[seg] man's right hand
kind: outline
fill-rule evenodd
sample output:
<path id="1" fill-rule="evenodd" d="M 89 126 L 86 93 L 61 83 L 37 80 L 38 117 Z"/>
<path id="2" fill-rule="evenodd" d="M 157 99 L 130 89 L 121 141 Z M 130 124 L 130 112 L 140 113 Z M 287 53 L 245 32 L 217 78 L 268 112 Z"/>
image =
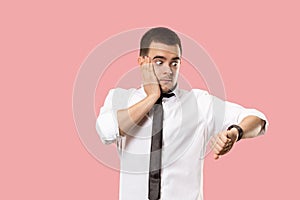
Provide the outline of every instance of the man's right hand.
<path id="1" fill-rule="evenodd" d="M 142 78 L 144 90 L 147 95 L 148 96 L 152 96 L 157 98 L 157 100 L 160 96 L 161 91 L 157 77 L 155 74 L 154 67 L 150 57 L 146 56 L 142 57 L 139 57 L 139 62 L 142 74 Z"/>

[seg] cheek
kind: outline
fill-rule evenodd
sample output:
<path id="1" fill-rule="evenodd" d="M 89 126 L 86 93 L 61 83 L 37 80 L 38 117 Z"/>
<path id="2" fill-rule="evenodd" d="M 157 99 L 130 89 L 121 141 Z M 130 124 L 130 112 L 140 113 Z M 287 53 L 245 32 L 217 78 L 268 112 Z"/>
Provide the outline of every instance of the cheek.
<path id="1" fill-rule="evenodd" d="M 154 72 L 156 76 L 159 74 L 158 70 L 155 66 L 154 68 Z"/>
<path id="2" fill-rule="evenodd" d="M 179 68 L 173 68 L 172 70 L 173 76 L 177 76 L 179 73 Z"/>
<path id="3" fill-rule="evenodd" d="M 154 71 L 156 75 L 158 75 L 162 73 L 161 70 L 162 72 L 161 67 L 154 66 Z"/>

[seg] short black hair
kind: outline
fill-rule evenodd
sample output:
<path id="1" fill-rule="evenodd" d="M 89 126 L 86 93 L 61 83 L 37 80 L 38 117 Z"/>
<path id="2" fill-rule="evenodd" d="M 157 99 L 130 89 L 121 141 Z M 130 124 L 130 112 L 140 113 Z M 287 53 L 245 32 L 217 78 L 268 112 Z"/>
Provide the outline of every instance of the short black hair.
<path id="1" fill-rule="evenodd" d="M 182 54 L 182 48 L 180 39 L 177 34 L 173 31 L 167 28 L 163 27 L 155 27 L 157 28 L 153 28 L 146 32 L 142 37 L 140 43 L 140 56 L 147 56 L 149 51 L 150 44 L 153 42 L 157 42 L 162 43 L 168 45 L 178 45 L 180 50 L 180 54 Z"/>

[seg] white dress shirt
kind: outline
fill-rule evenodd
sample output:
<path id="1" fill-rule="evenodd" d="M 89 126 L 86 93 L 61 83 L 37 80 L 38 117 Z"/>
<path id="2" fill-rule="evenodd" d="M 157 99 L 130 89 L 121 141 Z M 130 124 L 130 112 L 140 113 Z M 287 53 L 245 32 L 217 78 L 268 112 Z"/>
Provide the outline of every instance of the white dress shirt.
<path id="1" fill-rule="evenodd" d="M 224 130 L 232 124 L 238 124 L 247 116 L 252 115 L 257 116 L 266 121 L 266 127 L 259 133 L 262 134 L 266 131 L 268 124 L 266 117 L 260 112 L 254 109 L 247 109 L 237 104 L 222 100 L 216 97 L 211 95 L 206 91 L 198 89 L 194 89 L 188 91 L 177 88 L 174 90 L 175 96 L 168 98 L 163 98 L 162 103 L 164 112 L 163 131 L 162 165 L 161 176 L 161 200 L 203 200 L 203 170 L 204 158 L 208 151 L 207 144 L 210 137 L 215 135 Z M 128 133 L 124 136 L 120 137 L 116 114 L 117 110 L 127 108 L 142 100 L 146 97 L 143 87 L 136 89 L 123 89 L 119 88 L 110 90 L 108 95 L 97 119 L 96 126 L 97 131 L 103 143 L 108 144 L 116 142 L 119 151 L 120 159 L 120 189 L 119 194 L 120 200 L 148 200 L 148 172 L 149 168 L 152 126 L 152 112 L 150 111 L 142 121 Z"/>

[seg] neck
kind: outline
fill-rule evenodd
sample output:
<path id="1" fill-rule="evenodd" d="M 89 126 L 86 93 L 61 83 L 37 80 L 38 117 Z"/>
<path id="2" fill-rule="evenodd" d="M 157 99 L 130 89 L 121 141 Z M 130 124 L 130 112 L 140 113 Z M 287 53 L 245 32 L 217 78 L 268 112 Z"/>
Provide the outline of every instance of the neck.
<path id="1" fill-rule="evenodd" d="M 165 93 L 170 93 L 174 91 L 177 86 L 177 82 L 171 89 L 166 92 L 161 92 L 163 93 L 167 94 Z"/>

